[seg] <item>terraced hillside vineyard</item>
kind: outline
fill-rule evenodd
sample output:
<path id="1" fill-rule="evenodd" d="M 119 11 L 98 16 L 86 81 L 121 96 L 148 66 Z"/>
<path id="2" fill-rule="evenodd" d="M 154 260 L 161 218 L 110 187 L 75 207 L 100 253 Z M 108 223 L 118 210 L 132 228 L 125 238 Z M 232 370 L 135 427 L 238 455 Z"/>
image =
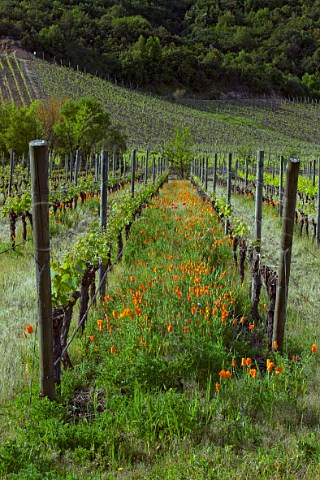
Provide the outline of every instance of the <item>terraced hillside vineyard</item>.
<path id="1" fill-rule="evenodd" d="M 211 101 L 201 102 L 191 101 L 171 102 L 120 87 L 99 78 L 63 67 L 36 60 L 34 65 L 47 95 L 59 97 L 63 95 L 74 99 L 84 96 L 92 96 L 101 100 L 116 122 L 123 124 L 131 146 L 160 147 L 172 133 L 176 125 L 180 125 L 191 128 L 195 146 L 199 151 L 210 150 L 234 151 L 245 145 L 250 150 L 262 149 L 278 154 L 293 152 L 310 156 L 316 152 L 320 141 L 320 135 L 316 127 L 320 116 L 320 104 L 294 103 L 287 100 L 263 100 L 247 106 L 247 102 L 231 102 Z"/>

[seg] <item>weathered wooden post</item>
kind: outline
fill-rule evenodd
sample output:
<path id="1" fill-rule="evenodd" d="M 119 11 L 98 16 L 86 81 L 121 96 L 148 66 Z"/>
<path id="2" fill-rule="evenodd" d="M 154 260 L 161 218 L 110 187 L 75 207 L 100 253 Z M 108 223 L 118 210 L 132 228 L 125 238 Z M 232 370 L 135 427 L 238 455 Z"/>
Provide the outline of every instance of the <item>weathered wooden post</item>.
<path id="1" fill-rule="evenodd" d="M 115 176 L 116 170 L 116 157 L 114 153 L 112 156 L 112 167 L 113 175 L 115 178 L 116 174 Z M 103 162 L 103 158 L 101 157 L 102 158 L 101 163 Z M 101 168 L 101 173 L 102 171 L 102 166 Z"/>
<path id="2" fill-rule="evenodd" d="M 95 182 L 97 183 L 99 179 L 99 155 L 97 152 L 95 155 L 95 166 L 94 164 L 95 172 Z"/>
<path id="3" fill-rule="evenodd" d="M 227 193 L 226 202 L 227 206 L 231 206 L 231 197 L 232 177 L 232 171 L 231 173 L 232 167 L 232 153 L 229 153 L 228 157 L 227 170 Z M 229 219 L 226 215 L 225 222 L 225 235 L 227 235 L 229 231 Z"/>
<path id="4" fill-rule="evenodd" d="M 217 169 L 218 155 L 216 152 L 214 156 L 213 173 L 213 185 L 212 190 L 215 195 L 216 192 L 217 174 Z"/>
<path id="5" fill-rule="evenodd" d="M 251 287 L 251 314 L 254 319 L 259 320 L 259 314 L 258 309 L 260 297 L 261 287 L 260 257 L 261 245 L 262 222 L 263 188 L 264 164 L 264 151 L 259 151 L 257 155 L 256 185 L 255 208 L 254 245 L 251 261 L 251 272 L 252 276 Z"/>
<path id="6" fill-rule="evenodd" d="M 262 223 L 262 208 L 263 202 L 262 200 L 263 196 L 264 160 L 264 152 L 259 150 L 257 157 L 256 187 L 255 212 L 255 221 L 254 238 L 255 242 L 258 247 L 260 252 L 261 241 Z"/>
<path id="7" fill-rule="evenodd" d="M 226 201 L 227 199 L 227 205 L 230 205 L 231 203 L 231 196 L 232 178 L 232 153 L 229 153 L 228 157 L 227 170 L 227 196 Z"/>
<path id="8" fill-rule="evenodd" d="M 320 157 L 318 160 L 318 185 L 317 204 L 317 245 L 320 246 Z"/>
<path id="9" fill-rule="evenodd" d="M 131 197 L 134 198 L 135 186 L 135 180 L 136 162 L 136 150 L 134 150 L 132 151 L 131 170 Z"/>
<path id="10" fill-rule="evenodd" d="M 282 223 L 281 246 L 278 273 L 278 281 L 276 299 L 274 324 L 273 329 L 273 349 L 282 352 L 283 348 L 287 306 L 288 290 L 291 264 L 292 246 L 295 216 L 296 199 L 300 160 L 291 158 L 288 162 L 286 170 L 286 182 L 284 196 L 284 213 Z"/>
<path id="11" fill-rule="evenodd" d="M 278 211 L 279 217 L 282 217 L 283 209 L 283 178 L 284 162 L 284 158 L 281 154 L 280 158 L 280 162 L 279 181 L 279 198 Z"/>
<path id="12" fill-rule="evenodd" d="M 205 168 L 205 160 L 203 156 L 201 159 L 201 174 L 200 176 L 201 180 L 201 184 L 204 184 L 204 180 L 205 172 L 204 174 Z"/>
<path id="13" fill-rule="evenodd" d="M 145 159 L 145 165 L 144 180 L 144 184 L 147 185 L 148 171 L 149 152 L 147 149 Z"/>
<path id="14" fill-rule="evenodd" d="M 49 215 L 48 192 L 48 152 L 46 142 L 41 140 L 34 140 L 29 143 L 30 154 L 31 172 L 32 203 L 33 217 L 34 252 L 36 267 L 36 275 L 38 294 L 38 314 L 39 336 L 39 354 L 40 376 L 40 396 L 47 397 L 51 400 L 55 399 L 54 359 L 53 350 L 53 335 L 52 312 L 51 288 L 50 265 Z"/>
<path id="15" fill-rule="evenodd" d="M 101 184 L 100 207 L 100 226 L 101 232 L 105 232 L 107 224 L 107 207 L 108 185 L 109 157 L 107 151 L 102 151 L 101 154 L 102 161 L 101 162 Z M 101 263 L 98 276 L 100 289 L 100 297 L 102 301 L 106 293 L 106 280 L 107 264 Z"/>
<path id="16" fill-rule="evenodd" d="M 153 184 L 155 183 L 156 171 L 155 158 L 153 154 L 152 161 L 152 180 Z"/>
<path id="17" fill-rule="evenodd" d="M 205 169 L 204 182 L 205 190 L 207 193 L 208 187 L 208 161 L 209 161 L 208 157 L 206 157 L 205 162 Z"/>

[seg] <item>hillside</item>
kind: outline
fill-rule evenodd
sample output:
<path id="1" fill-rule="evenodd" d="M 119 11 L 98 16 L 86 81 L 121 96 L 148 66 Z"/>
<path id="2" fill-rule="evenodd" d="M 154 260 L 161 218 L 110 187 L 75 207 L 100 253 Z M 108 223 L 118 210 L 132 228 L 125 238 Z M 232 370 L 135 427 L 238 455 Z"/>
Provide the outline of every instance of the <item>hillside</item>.
<path id="1" fill-rule="evenodd" d="M 316 154 L 320 140 L 318 128 L 320 107 L 317 101 L 302 102 L 273 98 L 206 100 L 198 100 L 194 97 L 169 101 L 158 96 L 144 93 L 121 86 L 92 75 L 41 60 L 16 47 L 11 42 L 2 42 L 0 60 L 0 88 L 3 101 L 13 101 L 19 105 L 29 105 L 32 101 L 46 96 L 75 99 L 92 96 L 100 100 L 111 115 L 113 123 L 121 125 L 128 139 L 128 145 L 132 147 L 151 148 L 158 149 L 170 136 L 177 125 L 191 128 L 195 146 L 200 151 L 235 151 L 239 150 L 254 151 L 262 148 L 271 155 L 292 154 L 309 157 Z"/>
<path id="2" fill-rule="evenodd" d="M 241 147 L 250 150 L 264 149 L 276 155 L 289 153 L 312 156 L 320 142 L 320 136 L 317 126 L 320 114 L 320 107 L 317 102 L 307 103 L 292 102 L 285 100 L 258 100 L 208 101 L 182 100 L 178 102 L 169 102 L 155 96 L 147 95 L 115 85 L 92 75 L 80 73 L 68 68 L 39 61 L 34 61 L 34 67 L 38 74 L 42 85 L 47 95 L 77 99 L 82 96 L 93 96 L 100 99 L 112 116 L 113 122 L 123 125 L 130 146 L 156 148 L 168 139 L 177 125 L 191 128 L 195 144 L 199 151 L 220 150 L 220 151 L 237 150 Z"/>
<path id="3" fill-rule="evenodd" d="M 10 102 L 11 101 L 20 106 L 25 105 L 29 105 L 32 101 L 42 97 L 43 93 L 41 86 L 39 82 L 39 78 L 34 68 L 31 60 L 32 56 L 25 51 L 19 48 L 11 42 L 3 39 L 0 43 L 0 101 Z"/>
<path id="4" fill-rule="evenodd" d="M 82 1 L 58 0 L 52 2 L 41 0 L 26 2 L 22 0 L 3 0 L 0 7 L 1 18 L 0 37 L 9 37 L 20 43 L 21 47 L 32 53 L 75 67 L 115 79 L 159 93 L 174 93 L 177 88 L 209 98 L 217 98 L 223 93 L 253 94 L 262 93 L 292 96 L 320 96 L 319 58 L 320 54 L 320 2 L 285 0 L 257 1 L 221 0 L 134 0 Z"/>

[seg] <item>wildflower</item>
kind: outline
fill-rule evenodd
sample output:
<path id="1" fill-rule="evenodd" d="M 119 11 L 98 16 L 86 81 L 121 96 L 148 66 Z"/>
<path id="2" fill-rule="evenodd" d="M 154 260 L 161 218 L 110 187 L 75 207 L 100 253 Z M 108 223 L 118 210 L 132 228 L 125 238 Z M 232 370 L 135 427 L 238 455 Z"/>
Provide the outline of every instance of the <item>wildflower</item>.
<path id="1" fill-rule="evenodd" d="M 246 366 L 246 358 L 243 357 L 241 360 L 241 365 L 242 367 Z"/>
<path id="2" fill-rule="evenodd" d="M 134 280 L 134 276 L 132 275 L 129 277 L 131 282 L 135 281 Z"/>
<path id="3" fill-rule="evenodd" d="M 267 308 L 267 304 L 265 302 L 263 305 L 264 310 L 265 309 Z"/>
<path id="4" fill-rule="evenodd" d="M 231 376 L 232 376 L 230 371 L 228 370 L 221 370 L 219 373 L 219 375 L 223 378 L 231 378 Z"/>
<path id="5" fill-rule="evenodd" d="M 279 365 L 275 371 L 275 372 L 278 376 L 282 371 L 284 369 L 280 366 Z"/>
<path id="6" fill-rule="evenodd" d="M 242 316 L 240 321 L 243 325 L 245 322 L 245 318 L 246 317 Z"/>
<path id="7" fill-rule="evenodd" d="M 272 371 L 275 365 L 274 362 L 273 362 L 268 359 L 267 359 L 266 363 L 267 369 L 270 373 Z"/>
<path id="8" fill-rule="evenodd" d="M 278 343 L 276 339 L 273 343 L 273 347 L 275 351 L 276 350 L 278 349 Z"/>
<path id="9" fill-rule="evenodd" d="M 296 355 L 292 355 L 292 361 L 296 361 L 297 358 Z"/>
<path id="10" fill-rule="evenodd" d="M 118 314 L 117 314 L 116 310 L 113 310 L 112 313 L 112 315 L 114 318 L 118 318 Z"/>
<path id="11" fill-rule="evenodd" d="M 246 358 L 245 362 L 246 360 L 246 365 L 249 367 L 251 364 L 251 358 L 247 357 L 249 358 Z"/>
<path id="12" fill-rule="evenodd" d="M 255 326 L 254 324 L 249 324 L 249 328 L 250 330 L 254 330 Z"/>
<path id="13" fill-rule="evenodd" d="M 113 346 L 111 346 L 110 351 L 111 354 L 115 354 L 115 347 Z"/>
<path id="14" fill-rule="evenodd" d="M 219 383 L 217 381 L 215 385 L 216 391 L 220 391 L 221 389 L 221 387 Z"/>
<path id="15" fill-rule="evenodd" d="M 185 334 L 188 333 L 188 326 L 184 326 L 184 329 L 183 330 Z"/>
<path id="16" fill-rule="evenodd" d="M 316 353 L 317 349 L 317 345 L 315 344 L 313 344 L 311 348 L 312 352 L 312 353 Z"/>
<path id="17" fill-rule="evenodd" d="M 95 336 L 91 335 L 90 334 L 89 339 L 92 343 L 94 341 L 94 337 Z"/>
<path id="18" fill-rule="evenodd" d="M 103 323 L 102 319 L 98 319 L 97 322 L 97 323 L 99 327 L 99 331 L 102 331 L 103 327 Z"/>
<path id="19" fill-rule="evenodd" d="M 171 326 L 170 324 L 167 328 L 167 329 L 170 334 L 173 330 L 172 324 Z"/>
<path id="20" fill-rule="evenodd" d="M 233 358 L 231 362 L 233 367 L 236 367 L 236 362 Z"/>
<path id="21" fill-rule="evenodd" d="M 32 334 L 33 330 L 33 329 L 32 325 L 27 325 L 26 328 L 26 330 L 28 334 Z"/>
<path id="22" fill-rule="evenodd" d="M 249 369 L 249 372 L 251 376 L 255 379 L 256 379 L 256 375 L 257 373 L 256 369 L 252 368 L 254 369 Z"/>

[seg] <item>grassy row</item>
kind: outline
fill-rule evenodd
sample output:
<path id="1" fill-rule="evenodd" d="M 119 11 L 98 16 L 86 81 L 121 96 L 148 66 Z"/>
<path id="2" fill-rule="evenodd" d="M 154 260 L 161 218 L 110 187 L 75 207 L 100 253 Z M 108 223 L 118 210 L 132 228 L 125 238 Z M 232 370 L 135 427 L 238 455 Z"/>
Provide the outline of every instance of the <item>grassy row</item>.
<path id="1" fill-rule="evenodd" d="M 253 322 L 247 313 L 249 308 L 246 288 L 241 285 L 234 269 L 230 245 L 209 205 L 201 202 L 186 182 L 174 182 L 165 186 L 157 199 L 152 202 L 132 227 L 123 262 L 110 278 L 109 289 L 103 303 L 91 311 L 86 333 L 73 353 L 76 368 L 64 374 L 58 402 L 38 401 L 36 385 L 29 416 L 27 393 L 17 397 L 0 420 L 1 429 L 6 424 L 6 431 L 0 451 L 0 472 L 3 478 L 106 479 L 128 478 L 169 479 L 304 478 L 313 479 L 319 475 L 319 407 L 309 401 L 314 394 L 312 380 L 319 356 L 314 347 L 301 351 L 299 357 L 267 357 L 263 335 L 265 326 Z"/>

